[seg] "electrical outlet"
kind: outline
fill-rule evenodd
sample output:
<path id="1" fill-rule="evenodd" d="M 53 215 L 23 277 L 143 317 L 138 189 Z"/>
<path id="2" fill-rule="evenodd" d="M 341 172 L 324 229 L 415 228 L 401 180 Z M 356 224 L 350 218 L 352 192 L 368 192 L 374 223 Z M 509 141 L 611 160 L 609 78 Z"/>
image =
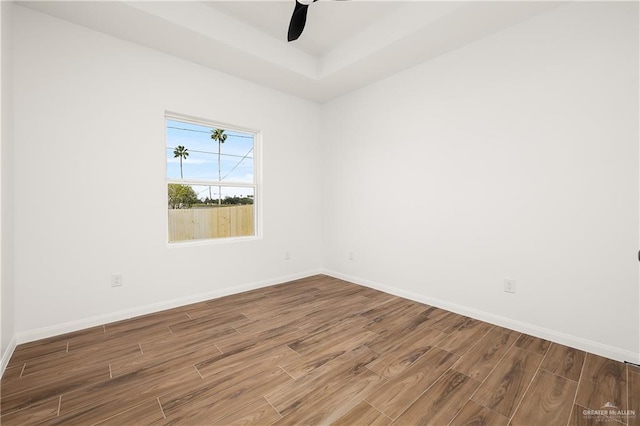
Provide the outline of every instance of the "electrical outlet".
<path id="1" fill-rule="evenodd" d="M 348 258 L 351 262 L 352 261 L 355 259 L 355 255 L 353 251 L 350 251 L 348 254 Z"/>
<path id="2" fill-rule="evenodd" d="M 289 251 L 285 251 L 284 258 L 284 260 L 291 260 L 290 252 Z"/>
<path id="3" fill-rule="evenodd" d="M 123 277 L 122 273 L 116 273 L 112 275 L 111 280 L 111 286 L 114 287 L 121 287 L 123 284 Z"/>
<path id="4" fill-rule="evenodd" d="M 504 279 L 504 292 L 515 294 L 516 292 L 516 281 L 511 279 Z"/>

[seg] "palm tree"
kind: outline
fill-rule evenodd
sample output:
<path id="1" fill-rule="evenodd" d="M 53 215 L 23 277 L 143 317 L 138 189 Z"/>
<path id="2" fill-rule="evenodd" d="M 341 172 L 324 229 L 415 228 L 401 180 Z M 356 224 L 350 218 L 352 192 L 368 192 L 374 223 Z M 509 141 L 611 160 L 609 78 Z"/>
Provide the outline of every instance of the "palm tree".
<path id="1" fill-rule="evenodd" d="M 180 145 L 175 148 L 173 152 L 174 154 L 174 158 L 178 157 L 180 159 L 180 163 L 181 179 L 183 179 L 183 171 L 182 162 L 183 158 L 185 159 L 189 156 L 188 149 L 181 145 Z"/>
<path id="2" fill-rule="evenodd" d="M 221 144 L 225 142 L 227 138 L 227 136 L 224 129 L 215 129 L 211 130 L 211 139 L 212 139 L 218 142 L 218 163 L 219 181 L 221 181 L 221 164 L 220 160 L 221 154 Z M 219 207 L 221 204 L 221 192 L 219 187 L 219 192 L 218 203 Z"/>

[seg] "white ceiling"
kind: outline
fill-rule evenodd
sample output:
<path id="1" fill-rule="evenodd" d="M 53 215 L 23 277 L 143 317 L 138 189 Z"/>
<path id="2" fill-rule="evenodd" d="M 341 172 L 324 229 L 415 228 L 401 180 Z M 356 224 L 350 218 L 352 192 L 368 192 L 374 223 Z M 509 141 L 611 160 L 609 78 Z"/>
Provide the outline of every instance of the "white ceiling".
<path id="1" fill-rule="evenodd" d="M 342 42 L 365 30 L 367 27 L 393 13 L 403 6 L 403 2 L 377 1 L 370 2 L 358 1 L 321 1 L 310 6 L 304 36 L 290 45 L 304 51 L 319 59 Z M 295 0 L 289 1 L 206 1 L 204 4 L 262 31 L 278 40 L 286 40 L 289 21 L 294 8 Z"/>
<path id="2" fill-rule="evenodd" d="M 289 22 L 294 6 L 294 0 L 270 1 L 147 1 L 125 2 L 115 0 L 88 2 L 64 1 L 25 1 L 18 4 L 215 69 L 313 101 L 324 102 L 412 66 L 504 29 L 559 5 L 554 2 L 369 1 L 365 0 L 339 1 L 322 0 L 309 6 L 306 28 L 299 40 L 288 43 L 286 37 Z"/>

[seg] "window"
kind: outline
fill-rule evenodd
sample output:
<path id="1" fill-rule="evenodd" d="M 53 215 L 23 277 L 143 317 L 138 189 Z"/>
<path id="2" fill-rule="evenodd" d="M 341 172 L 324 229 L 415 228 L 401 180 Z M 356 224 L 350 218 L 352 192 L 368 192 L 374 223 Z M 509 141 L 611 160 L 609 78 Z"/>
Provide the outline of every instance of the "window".
<path id="1" fill-rule="evenodd" d="M 165 120 L 166 126 L 166 168 L 168 211 L 168 241 L 172 243 L 201 240 L 249 237 L 257 235 L 257 164 L 256 133 L 210 122 L 173 115 L 167 115 Z"/>

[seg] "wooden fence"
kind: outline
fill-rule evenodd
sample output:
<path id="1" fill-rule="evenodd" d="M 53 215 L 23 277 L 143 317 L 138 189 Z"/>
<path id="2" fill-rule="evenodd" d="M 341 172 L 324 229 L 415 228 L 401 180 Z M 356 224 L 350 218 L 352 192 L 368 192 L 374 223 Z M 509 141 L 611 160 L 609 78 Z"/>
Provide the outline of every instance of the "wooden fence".
<path id="1" fill-rule="evenodd" d="M 174 242 L 191 240 L 248 236 L 254 235 L 254 205 L 236 205 L 228 206 L 205 208 L 179 209 L 168 209 L 169 227 L 169 242 Z"/>

